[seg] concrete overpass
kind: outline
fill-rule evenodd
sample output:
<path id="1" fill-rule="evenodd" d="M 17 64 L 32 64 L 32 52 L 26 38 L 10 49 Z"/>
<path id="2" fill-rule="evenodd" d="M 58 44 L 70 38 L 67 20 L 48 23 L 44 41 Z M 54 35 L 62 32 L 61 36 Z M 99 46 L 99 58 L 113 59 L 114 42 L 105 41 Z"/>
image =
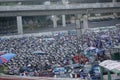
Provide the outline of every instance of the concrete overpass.
<path id="1" fill-rule="evenodd" d="M 62 4 L 58 5 L 59 4 L 55 5 L 57 4 L 52 5 L 54 4 L 50 5 L 22 5 L 6 6 L 0 6 L 0 16 L 4 17 L 11 16 L 16 16 L 17 18 L 17 23 L 18 33 L 21 34 L 23 33 L 22 22 L 22 16 L 30 16 L 45 15 L 54 15 L 52 16 L 53 18 L 53 26 L 56 27 L 57 27 L 57 24 L 56 15 L 62 15 L 62 20 L 63 26 L 66 26 L 65 14 L 75 14 L 79 17 L 76 18 L 80 18 L 80 16 L 78 15 L 85 14 L 83 17 L 84 17 L 83 22 L 84 28 L 88 28 L 88 24 L 87 20 L 88 20 L 87 14 L 93 13 L 97 14 L 95 13 L 119 13 L 120 11 L 120 2 L 116 2 L 118 3 L 92 3 L 76 4 L 64 4 L 66 5 Z M 78 24 L 78 27 L 80 25 L 78 20 L 77 22 L 76 20 L 76 24 Z"/>
<path id="2" fill-rule="evenodd" d="M 28 16 L 43 15 L 51 15 L 55 14 L 53 15 L 69 14 L 79 14 L 94 13 L 103 13 L 116 12 L 120 12 L 120 2 L 114 4 L 112 3 L 90 3 L 80 4 L 76 4 L 60 5 L 23 5 L 7 6 L 0 6 L 0 16 Z"/>
<path id="3" fill-rule="evenodd" d="M 0 0 L 0 2 L 28 2 L 32 1 L 36 2 L 34 1 L 39 2 L 37 1 L 42 2 L 48 1 L 55 2 L 59 2 L 63 0 Z M 91 2 L 89 3 L 102 2 L 112 2 L 114 0 L 69 0 L 70 3 L 76 2 L 74 3 L 78 2 L 77 3 L 79 2 L 80 3 L 87 3 Z M 118 2 L 120 0 L 115 0 Z"/>

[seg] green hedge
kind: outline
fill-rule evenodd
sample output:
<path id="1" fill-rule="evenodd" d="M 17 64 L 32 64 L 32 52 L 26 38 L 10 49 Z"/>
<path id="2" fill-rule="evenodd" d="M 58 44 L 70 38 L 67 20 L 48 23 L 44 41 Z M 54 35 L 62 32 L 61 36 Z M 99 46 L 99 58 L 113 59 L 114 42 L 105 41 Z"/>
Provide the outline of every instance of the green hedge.
<path id="1" fill-rule="evenodd" d="M 115 53 L 111 55 L 112 59 L 115 60 L 120 60 L 120 53 Z"/>

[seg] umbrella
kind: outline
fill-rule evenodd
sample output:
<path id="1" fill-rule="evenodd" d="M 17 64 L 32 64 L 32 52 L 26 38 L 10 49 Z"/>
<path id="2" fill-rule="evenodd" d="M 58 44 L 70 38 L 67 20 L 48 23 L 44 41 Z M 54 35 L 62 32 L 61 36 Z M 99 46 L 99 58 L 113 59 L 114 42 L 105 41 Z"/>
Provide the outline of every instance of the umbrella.
<path id="1" fill-rule="evenodd" d="M 35 51 L 33 52 L 34 54 L 45 55 L 46 53 L 40 50 L 41 51 Z"/>
<path id="2" fill-rule="evenodd" d="M 103 52 L 103 50 L 97 49 L 96 50 L 97 55 L 98 54 L 102 54 Z"/>
<path id="3" fill-rule="evenodd" d="M 4 63 L 9 61 L 9 60 L 15 56 L 15 54 L 11 53 L 7 53 L 5 54 L 0 56 L 0 63 Z"/>
<path id="4" fill-rule="evenodd" d="M 0 64 L 7 62 L 7 60 L 1 57 L 0 58 Z"/>
<path id="5" fill-rule="evenodd" d="M 54 68 L 53 71 L 54 75 L 55 74 L 65 73 L 66 71 L 65 67 L 57 67 L 59 68 Z"/>
<path id="6" fill-rule="evenodd" d="M 4 54 L 4 52 L 0 51 L 0 54 Z"/>
<path id="7" fill-rule="evenodd" d="M 48 41 L 52 41 L 56 39 L 52 38 L 44 38 L 43 40 Z"/>
<path id="8" fill-rule="evenodd" d="M 110 36 L 106 35 L 101 35 L 101 38 L 105 39 L 103 38 L 108 38 Z"/>
<path id="9" fill-rule="evenodd" d="M 96 49 L 97 48 L 90 46 L 92 47 L 89 47 L 85 50 L 87 51 Z"/>

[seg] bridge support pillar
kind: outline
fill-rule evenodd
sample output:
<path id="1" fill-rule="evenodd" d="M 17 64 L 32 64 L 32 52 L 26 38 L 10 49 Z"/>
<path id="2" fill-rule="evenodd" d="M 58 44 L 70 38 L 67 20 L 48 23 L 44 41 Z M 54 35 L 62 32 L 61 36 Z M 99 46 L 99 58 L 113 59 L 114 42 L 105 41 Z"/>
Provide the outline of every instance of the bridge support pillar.
<path id="1" fill-rule="evenodd" d="M 65 6 L 66 5 L 69 3 L 69 0 L 62 0 L 62 2 Z"/>
<path id="2" fill-rule="evenodd" d="M 53 27 L 56 28 L 57 26 L 57 19 L 56 15 L 52 15 Z"/>
<path id="3" fill-rule="evenodd" d="M 18 34 L 23 34 L 23 29 L 22 20 L 22 16 L 17 16 L 17 26 Z"/>
<path id="4" fill-rule="evenodd" d="M 112 0 L 113 5 L 115 5 L 116 1 L 117 0 Z"/>
<path id="5" fill-rule="evenodd" d="M 113 17 L 116 18 L 118 17 L 117 13 L 113 13 Z"/>
<path id="6" fill-rule="evenodd" d="M 66 25 L 66 20 L 65 15 L 62 15 L 62 26 L 65 27 Z"/>
<path id="7" fill-rule="evenodd" d="M 82 36 L 82 32 L 80 19 L 77 19 L 76 22 L 76 32 L 77 38 L 80 38 Z"/>
<path id="8" fill-rule="evenodd" d="M 88 28 L 88 17 L 89 16 L 85 15 L 83 17 L 83 32 L 82 30 L 83 34 Z"/>
<path id="9" fill-rule="evenodd" d="M 85 15 L 83 17 L 83 27 L 84 29 L 88 29 L 88 17 L 89 16 Z"/>
<path id="10" fill-rule="evenodd" d="M 114 7 L 117 1 L 116 0 L 112 0 L 113 5 Z M 117 16 L 117 13 L 113 13 L 114 18 L 118 17 Z"/>

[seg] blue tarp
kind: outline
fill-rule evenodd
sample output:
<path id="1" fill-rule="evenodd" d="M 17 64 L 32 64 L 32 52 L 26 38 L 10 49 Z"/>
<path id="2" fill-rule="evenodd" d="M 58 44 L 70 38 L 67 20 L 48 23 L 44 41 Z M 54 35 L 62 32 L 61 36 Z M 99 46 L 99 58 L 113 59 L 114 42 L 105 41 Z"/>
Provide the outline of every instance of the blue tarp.
<path id="1" fill-rule="evenodd" d="M 5 61 L 8 61 L 16 55 L 17 54 L 10 53 L 8 53 L 0 56 L 5 59 L 7 60 Z"/>
<path id="2" fill-rule="evenodd" d="M 67 70 L 63 67 L 58 67 L 60 68 L 54 68 L 53 70 L 54 74 L 56 74 L 65 73 L 66 71 Z"/>

